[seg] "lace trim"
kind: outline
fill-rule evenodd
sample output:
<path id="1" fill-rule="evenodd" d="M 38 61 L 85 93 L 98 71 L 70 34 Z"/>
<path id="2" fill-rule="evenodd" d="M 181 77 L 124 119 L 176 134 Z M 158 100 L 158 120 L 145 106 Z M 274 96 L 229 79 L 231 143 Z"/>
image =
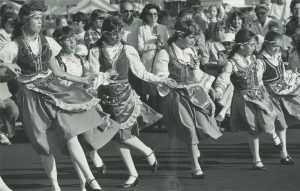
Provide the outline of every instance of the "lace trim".
<path id="1" fill-rule="evenodd" d="M 46 91 L 42 90 L 38 88 L 33 84 L 28 84 L 24 85 L 29 89 L 47 96 L 48 97 L 52 99 L 50 100 L 48 100 L 56 106 L 64 110 L 68 111 L 79 112 L 88 110 L 92 108 L 98 107 L 99 99 L 94 97 L 87 103 L 75 104 L 71 104 L 65 103 L 65 102 L 58 99 L 54 96 L 50 94 Z"/>
<path id="2" fill-rule="evenodd" d="M 137 117 L 140 115 L 142 102 L 141 101 L 139 96 L 133 91 L 134 95 L 133 93 L 133 98 L 131 98 L 135 100 L 134 107 L 133 111 L 131 115 L 127 120 L 126 122 L 121 123 L 120 129 L 124 129 L 129 128 L 134 125 L 137 120 Z"/>

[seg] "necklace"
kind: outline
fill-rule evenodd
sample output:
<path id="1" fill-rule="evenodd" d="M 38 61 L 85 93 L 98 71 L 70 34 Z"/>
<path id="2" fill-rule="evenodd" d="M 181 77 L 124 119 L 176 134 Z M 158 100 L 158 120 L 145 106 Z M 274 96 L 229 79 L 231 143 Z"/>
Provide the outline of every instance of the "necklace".
<path id="1" fill-rule="evenodd" d="M 109 50 L 110 52 L 110 49 L 106 50 L 108 49 L 102 48 L 103 55 L 106 60 L 108 60 L 112 67 L 112 69 L 116 69 L 116 62 L 119 57 L 119 55 L 120 55 L 123 48 L 123 45 L 119 45 L 116 49 L 111 50 L 113 55 L 113 57 L 110 57 L 108 53 Z"/>

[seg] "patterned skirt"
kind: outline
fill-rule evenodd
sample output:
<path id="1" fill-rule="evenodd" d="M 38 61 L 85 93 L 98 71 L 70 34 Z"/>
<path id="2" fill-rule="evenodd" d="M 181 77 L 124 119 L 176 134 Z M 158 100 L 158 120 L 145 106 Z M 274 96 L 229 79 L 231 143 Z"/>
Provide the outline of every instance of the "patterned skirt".
<path id="1" fill-rule="evenodd" d="M 120 141 L 124 141 L 127 139 L 132 138 L 133 135 L 139 135 L 139 131 L 144 128 L 156 122 L 163 117 L 158 113 L 140 100 L 139 97 L 134 90 L 133 90 L 128 82 L 123 83 L 118 83 L 112 84 L 105 86 L 100 86 L 98 94 L 101 100 L 101 104 L 103 111 L 109 114 L 112 119 L 121 124 L 120 129 L 115 137 L 116 140 Z"/>
<path id="2" fill-rule="evenodd" d="M 240 130 L 243 131 L 247 131 L 251 134 L 258 135 L 262 132 L 272 132 L 275 128 L 274 122 L 276 117 L 274 107 L 264 87 L 263 89 L 263 100 L 257 99 L 252 99 L 254 100 L 249 99 L 244 95 L 237 91 L 235 91 L 233 96 L 231 109 L 231 113 L 230 126 L 232 131 L 236 131 Z"/>
<path id="3" fill-rule="evenodd" d="M 52 153 L 54 149 L 61 148 L 66 148 L 66 142 L 75 136 L 92 131 L 96 132 L 99 136 L 98 138 L 104 137 L 102 128 L 97 128 L 102 125 L 106 125 L 108 120 L 108 115 L 98 109 L 96 109 L 98 104 L 98 99 L 94 98 L 86 92 L 83 88 L 77 87 L 73 87 L 71 88 L 52 83 L 51 77 L 45 79 L 41 79 L 29 84 L 25 84 L 19 83 L 19 87 L 16 100 L 17 104 L 19 108 L 23 123 L 30 141 L 34 149 L 40 155 L 48 155 Z M 112 138 L 114 134 L 109 137 Z"/>
<path id="4" fill-rule="evenodd" d="M 171 138 L 176 138 L 185 142 L 192 145 L 194 144 L 198 144 L 200 139 L 203 139 L 209 137 L 216 139 L 222 135 L 217 126 L 214 116 L 214 105 L 205 91 L 200 85 L 195 87 L 176 89 L 171 90 L 168 95 L 163 98 L 163 112 L 165 123 L 167 127 L 167 131 Z"/>

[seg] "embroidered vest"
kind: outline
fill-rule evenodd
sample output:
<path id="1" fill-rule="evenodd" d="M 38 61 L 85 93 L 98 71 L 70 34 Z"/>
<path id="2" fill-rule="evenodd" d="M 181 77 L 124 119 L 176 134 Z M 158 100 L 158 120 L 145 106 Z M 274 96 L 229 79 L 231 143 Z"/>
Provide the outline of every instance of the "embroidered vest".
<path id="1" fill-rule="evenodd" d="M 49 45 L 46 39 L 43 35 L 40 35 L 40 43 L 39 45 L 41 48 L 38 54 L 36 55 L 33 54 L 29 45 L 24 39 L 23 37 L 20 37 L 15 40 L 17 43 L 19 48 L 17 60 L 17 65 L 21 68 L 21 72 L 23 76 L 34 76 L 38 74 L 47 74 L 48 72 L 48 67 L 49 63 L 52 53 Z"/>
<path id="2" fill-rule="evenodd" d="M 193 70 L 195 70 L 197 65 L 199 62 L 199 60 L 191 56 L 191 63 L 187 65 L 182 64 L 179 62 L 173 49 L 170 45 L 166 50 L 169 53 L 170 59 L 168 67 L 170 75 L 169 74 L 169 78 L 171 78 L 175 80 L 179 83 L 186 84 L 190 84 L 195 83 L 196 79 L 194 75 Z"/>
<path id="3" fill-rule="evenodd" d="M 279 80 L 283 80 L 284 66 L 282 62 L 280 62 L 278 66 L 274 66 L 265 56 L 261 55 L 260 56 L 259 58 L 264 62 L 266 67 L 265 72 L 263 76 L 263 82 L 266 84 L 275 83 L 273 82 L 278 82 Z"/>
<path id="4" fill-rule="evenodd" d="M 231 76 L 231 81 L 234 86 L 237 90 L 256 89 L 259 87 L 260 87 L 257 75 L 256 61 L 253 56 L 252 58 L 251 56 L 251 63 L 246 67 L 240 67 L 238 66 L 238 62 L 236 59 L 232 58 L 231 61 L 233 63 L 233 71 L 234 70 Z M 238 69 L 239 70 L 235 70 L 234 68 L 237 67 Z"/>
<path id="5" fill-rule="evenodd" d="M 129 63 L 125 51 L 125 46 L 127 45 L 123 45 L 123 47 L 119 56 L 117 59 L 116 63 L 114 65 L 115 68 L 113 68 L 117 71 L 118 75 L 114 80 L 123 80 L 128 79 Z M 113 67 L 110 61 L 105 57 L 103 52 L 101 48 L 100 49 L 99 54 L 100 72 L 105 72 L 109 69 L 113 69 L 111 68 Z"/>

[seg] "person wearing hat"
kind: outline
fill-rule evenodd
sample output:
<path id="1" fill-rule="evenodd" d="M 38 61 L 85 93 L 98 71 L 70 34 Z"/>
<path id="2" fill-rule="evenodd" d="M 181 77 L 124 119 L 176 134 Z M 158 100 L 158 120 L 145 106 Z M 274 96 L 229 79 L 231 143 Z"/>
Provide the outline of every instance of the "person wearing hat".
<path id="1" fill-rule="evenodd" d="M 252 25 L 250 30 L 253 32 L 258 35 L 265 36 L 269 30 L 268 27 L 269 22 L 272 21 L 272 18 L 268 17 L 268 13 L 269 9 L 266 5 L 257 5 L 255 9 L 255 11 L 257 18 Z"/>
<path id="2" fill-rule="evenodd" d="M 101 27 L 104 19 L 108 16 L 106 12 L 102 10 L 98 9 L 95 9 L 91 14 L 90 18 L 90 22 L 87 27 L 86 34 L 85 32 L 84 38 L 86 45 L 88 48 L 89 49 L 97 40 L 101 38 L 102 33 L 101 32 Z"/>

